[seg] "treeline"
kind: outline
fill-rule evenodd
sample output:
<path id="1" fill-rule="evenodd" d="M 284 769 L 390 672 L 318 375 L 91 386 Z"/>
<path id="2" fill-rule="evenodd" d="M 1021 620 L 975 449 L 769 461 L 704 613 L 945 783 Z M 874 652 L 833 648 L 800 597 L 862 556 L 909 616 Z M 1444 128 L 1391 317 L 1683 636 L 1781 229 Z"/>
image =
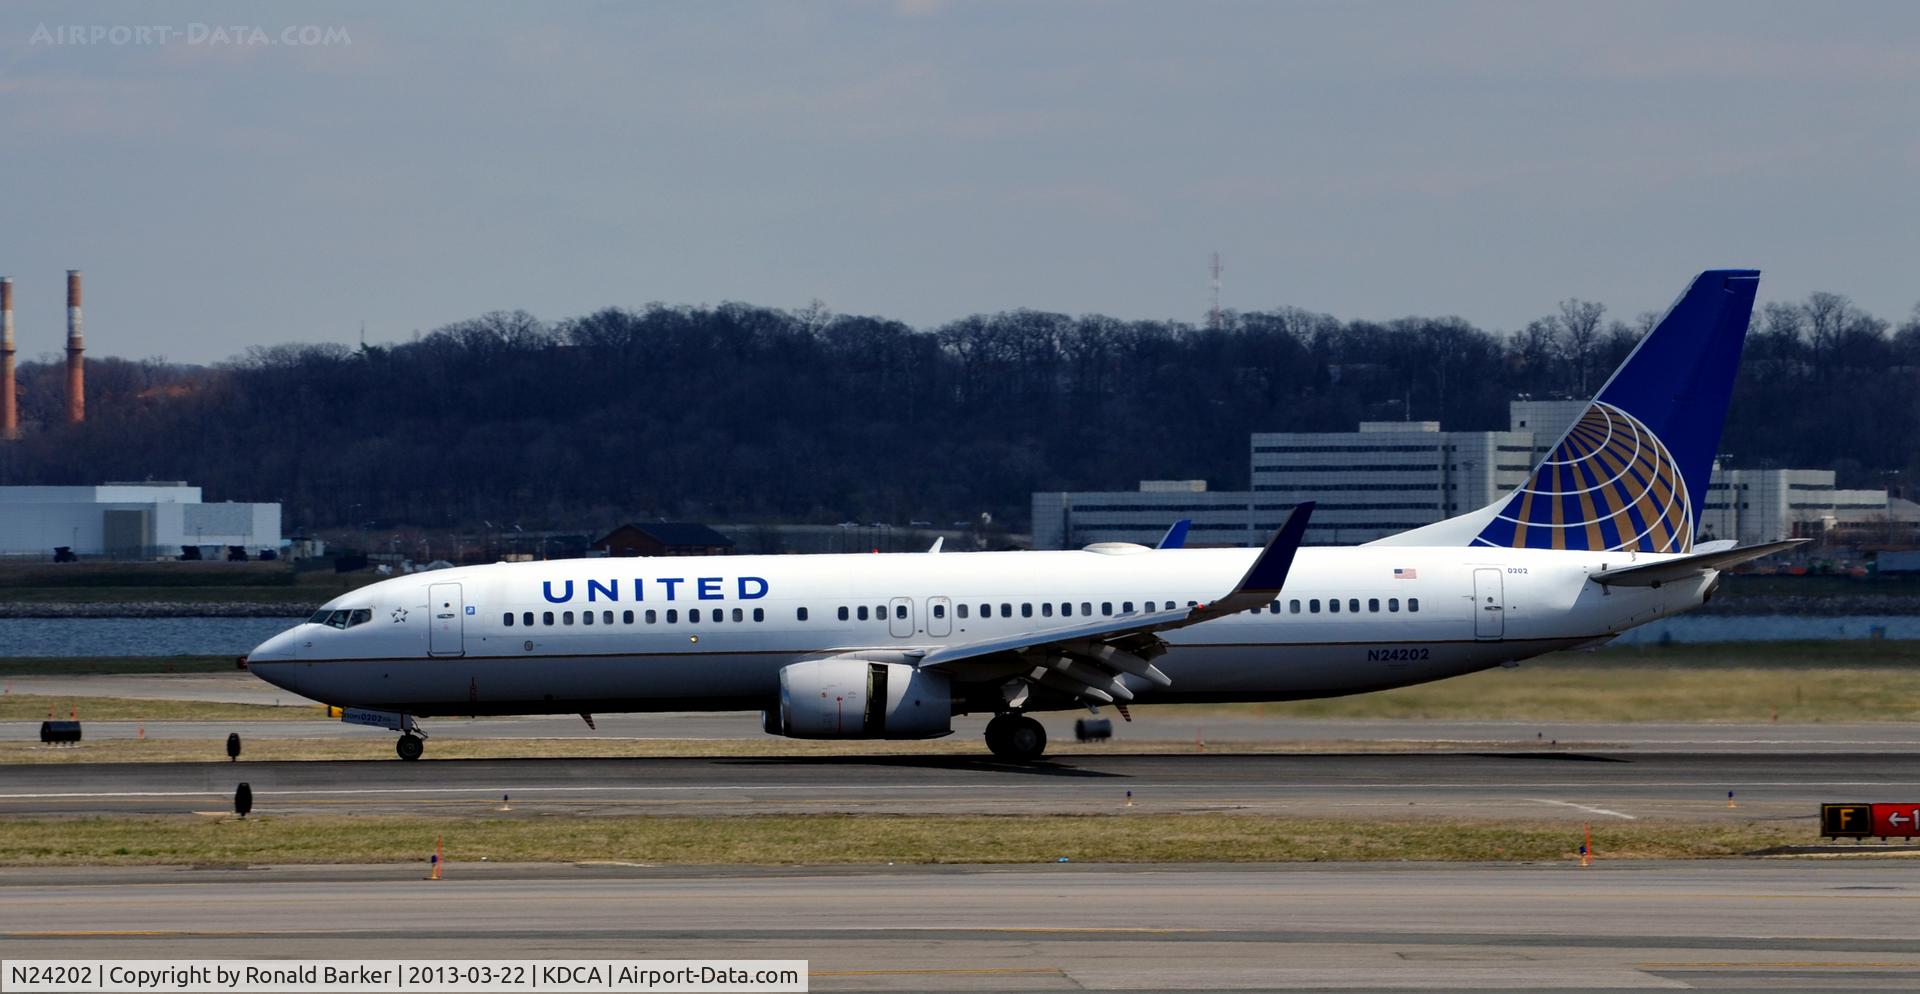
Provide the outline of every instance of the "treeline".
<path id="1" fill-rule="evenodd" d="M 20 370 L 27 437 L 0 448 L 0 481 L 14 485 L 181 478 L 203 486 L 211 499 L 283 501 L 289 530 L 373 522 L 438 527 L 594 528 L 623 519 L 947 522 L 986 513 L 1022 529 L 1032 490 L 1131 488 L 1139 478 L 1207 478 L 1218 489 L 1246 486 L 1248 433 L 1265 430 L 1349 430 L 1361 419 L 1437 420 L 1460 429 L 1504 427 L 1509 398 L 1591 394 L 1655 318 L 1608 320 L 1601 305 L 1572 299 L 1513 335 L 1492 334 L 1453 317 L 1354 322 L 1292 309 L 1227 314 L 1222 328 L 1023 311 L 970 317 L 927 332 L 884 319 L 738 305 L 606 310 L 548 325 L 522 312 L 491 313 L 394 346 L 287 345 L 256 349 L 215 368 L 90 359 L 88 423 L 64 426 L 60 366 L 26 362 Z M 1833 294 L 1756 313 L 1724 448 L 1739 465 L 1835 466 L 1844 485 L 1875 486 L 1920 469 L 1920 310 L 1897 329 Z"/>

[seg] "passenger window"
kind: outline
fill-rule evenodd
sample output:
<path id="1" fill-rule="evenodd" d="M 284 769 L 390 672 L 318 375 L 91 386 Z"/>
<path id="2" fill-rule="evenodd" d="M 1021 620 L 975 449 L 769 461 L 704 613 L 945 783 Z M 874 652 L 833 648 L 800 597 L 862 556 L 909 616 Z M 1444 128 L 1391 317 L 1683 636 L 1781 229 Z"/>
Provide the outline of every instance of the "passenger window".
<path id="1" fill-rule="evenodd" d="M 1300 614 L 1302 608 L 1300 599 L 1292 599 L 1289 603 L 1289 611 L 1293 614 Z"/>
<path id="2" fill-rule="evenodd" d="M 1073 605 L 1069 602 L 1063 602 L 1060 606 L 1060 613 L 1062 617 L 1069 617 L 1073 615 Z"/>
<path id="3" fill-rule="evenodd" d="M 1418 598 L 1408 598 L 1408 612 L 1416 612 L 1420 609 Z"/>
<path id="4" fill-rule="evenodd" d="M 865 621 L 869 619 L 869 610 L 866 606 L 862 605 L 857 608 L 857 619 L 861 621 Z"/>
<path id="5" fill-rule="evenodd" d="M 744 614 L 743 609 L 735 607 L 737 608 L 732 609 L 732 620 L 736 622 L 744 621 Z"/>
<path id="6" fill-rule="evenodd" d="M 1321 609 L 1321 603 L 1319 599 L 1309 599 L 1309 613 L 1316 614 L 1320 613 Z"/>
<path id="7" fill-rule="evenodd" d="M 625 610 L 622 616 L 622 623 L 626 625 L 632 625 L 635 621 L 635 612 L 631 610 Z"/>
<path id="8" fill-rule="evenodd" d="M 1021 616 L 1025 618 L 1029 618 L 1033 617 L 1033 605 L 1029 602 L 1023 602 L 1021 606 Z"/>
<path id="9" fill-rule="evenodd" d="M 753 611 L 753 621 L 758 622 L 764 622 L 764 609 L 756 607 Z"/>
<path id="10" fill-rule="evenodd" d="M 933 607 L 932 612 L 933 617 L 937 619 L 944 619 L 946 616 L 946 610 L 944 605 L 936 603 Z"/>
<path id="11" fill-rule="evenodd" d="M 595 614 L 591 610 L 582 612 L 582 623 L 589 626 L 595 624 Z"/>
<path id="12" fill-rule="evenodd" d="M 1388 598 L 1387 605 L 1389 613 L 1397 613 L 1400 607 L 1398 598 Z"/>
<path id="13" fill-rule="evenodd" d="M 1051 602 L 1043 602 L 1041 605 L 1041 613 L 1043 617 L 1051 617 L 1053 614 L 1053 606 Z"/>
<path id="14" fill-rule="evenodd" d="M 1101 614 L 1104 616 L 1112 616 L 1114 613 L 1112 602 L 1102 602 L 1101 609 Z"/>
<path id="15" fill-rule="evenodd" d="M 1328 601 L 1328 609 L 1329 613 L 1339 613 L 1341 609 L 1341 603 L 1339 599 L 1331 597 Z"/>
<path id="16" fill-rule="evenodd" d="M 837 612 L 838 620 L 843 621 L 849 620 L 849 609 L 845 606 L 839 607 Z"/>
<path id="17" fill-rule="evenodd" d="M 1277 615 L 1281 613 L 1281 603 L 1277 599 L 1270 602 L 1268 606 L 1269 613 Z"/>
<path id="18" fill-rule="evenodd" d="M 603 612 L 602 618 L 603 624 L 610 625 L 614 624 L 614 616 L 612 610 L 607 610 Z"/>
<path id="19" fill-rule="evenodd" d="M 1380 602 L 1378 598 L 1370 598 L 1368 602 L 1368 611 L 1372 613 L 1378 613 L 1380 610 Z"/>
<path id="20" fill-rule="evenodd" d="M 1011 603 L 1001 603 L 1000 617 L 1005 618 L 1010 618 L 1013 616 Z M 1027 613 L 1030 615 L 1030 608 Z"/>
<path id="21" fill-rule="evenodd" d="M 963 602 L 955 606 L 956 614 L 959 619 L 966 619 L 969 615 L 969 606 Z"/>
<path id="22" fill-rule="evenodd" d="M 1128 614 L 1133 613 L 1134 609 L 1133 602 L 1129 601 L 1122 602 L 1122 612 Z"/>
<path id="23" fill-rule="evenodd" d="M 1175 601 L 1169 600 L 1164 603 L 1164 610 L 1174 610 L 1176 606 Z"/>
<path id="24" fill-rule="evenodd" d="M 514 623 L 514 615 L 510 612 L 508 612 L 503 615 L 503 625 L 506 627 L 513 627 Z"/>
<path id="25" fill-rule="evenodd" d="M 527 627 L 532 627 L 534 623 L 534 615 L 531 611 L 522 613 L 522 624 Z"/>
<path id="26" fill-rule="evenodd" d="M 1091 602 L 1082 602 L 1080 605 L 1080 611 L 1082 616 L 1091 616 L 1092 614 Z"/>
<path id="27" fill-rule="evenodd" d="M 665 612 L 665 620 L 667 624 L 672 624 L 677 623 L 678 617 L 677 609 L 667 609 Z"/>
<path id="28" fill-rule="evenodd" d="M 796 619 L 802 622 L 807 621 L 809 613 L 807 607 L 798 607 L 796 610 Z M 758 609 L 756 609 L 756 620 L 758 620 Z"/>
<path id="29" fill-rule="evenodd" d="M 905 604 L 895 606 L 895 618 L 905 620 L 908 616 L 908 610 Z"/>
<path id="30" fill-rule="evenodd" d="M 570 611 L 566 611 L 562 613 L 562 620 L 563 626 L 570 626 L 574 624 L 574 612 Z"/>
<path id="31" fill-rule="evenodd" d="M 687 613 L 687 619 L 690 624 L 698 624 L 701 620 L 701 614 L 700 609 L 689 609 Z"/>
<path id="32" fill-rule="evenodd" d="M 651 625 L 657 623 L 658 617 L 656 610 L 649 609 L 645 611 L 644 617 L 645 623 Z"/>
<path id="33" fill-rule="evenodd" d="M 1360 610 L 1360 603 L 1358 598 L 1350 598 L 1348 601 L 1348 610 L 1352 613 L 1358 613 Z"/>
<path id="34" fill-rule="evenodd" d="M 546 626 L 551 626 L 555 624 L 555 616 L 553 611 L 547 611 L 542 613 L 542 624 Z"/>

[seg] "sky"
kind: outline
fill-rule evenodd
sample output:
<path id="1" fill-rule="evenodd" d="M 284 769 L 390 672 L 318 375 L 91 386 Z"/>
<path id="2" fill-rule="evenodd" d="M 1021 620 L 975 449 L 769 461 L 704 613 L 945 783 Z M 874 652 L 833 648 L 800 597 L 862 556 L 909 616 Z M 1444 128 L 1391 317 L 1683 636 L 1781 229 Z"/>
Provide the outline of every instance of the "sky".
<path id="1" fill-rule="evenodd" d="M 744 303 L 887 316 L 928 328 L 965 315 L 1019 308 L 1200 322 L 1209 304 L 1209 255 L 1223 257 L 1222 306 L 1245 311 L 1293 305 L 1350 319 L 1451 315 L 1510 332 L 1571 296 L 1604 302 L 1613 318 L 1664 308 L 1701 268 L 1759 266 L 1763 303 L 1830 289 L 1897 324 L 1920 302 L 1920 3 L 1053 2 L 93 4 L 14 2 L 0 11 L 0 273 L 14 276 L 21 357 L 53 356 L 64 337 L 64 270 L 84 269 L 89 353 L 207 363 L 291 340 L 387 342 L 500 308 L 557 320 L 613 305 Z"/>

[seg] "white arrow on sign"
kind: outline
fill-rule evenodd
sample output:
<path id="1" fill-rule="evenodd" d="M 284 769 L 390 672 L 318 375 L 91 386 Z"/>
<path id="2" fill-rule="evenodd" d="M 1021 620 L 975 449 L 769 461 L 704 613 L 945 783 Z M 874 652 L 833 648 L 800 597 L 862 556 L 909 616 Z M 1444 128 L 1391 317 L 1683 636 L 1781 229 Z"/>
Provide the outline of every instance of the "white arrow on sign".
<path id="1" fill-rule="evenodd" d="M 1892 825 L 1899 826 L 1907 824 L 1910 819 L 1904 817 L 1896 811 L 1888 815 L 1888 820 Z"/>

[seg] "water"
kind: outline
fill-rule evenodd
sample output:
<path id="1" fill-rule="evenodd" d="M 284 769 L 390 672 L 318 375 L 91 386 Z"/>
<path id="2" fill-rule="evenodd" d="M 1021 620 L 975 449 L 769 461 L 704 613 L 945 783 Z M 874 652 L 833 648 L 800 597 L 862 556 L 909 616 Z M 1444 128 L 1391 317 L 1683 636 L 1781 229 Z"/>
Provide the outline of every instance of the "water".
<path id="1" fill-rule="evenodd" d="M 299 618 L 108 618 L 0 619 L 0 657 L 43 656 L 110 656 L 243 655 L 268 638 L 298 623 Z"/>
<path id="2" fill-rule="evenodd" d="M 152 619 L 88 618 L 80 619 L 0 619 L 0 657 L 55 656 L 241 655 L 299 621 L 295 618 L 158 618 Z M 1886 639 L 1920 639 L 1920 615 L 1865 615 L 1828 617 L 1789 615 L 1729 616 L 1683 615 L 1633 629 L 1621 636 L 1617 644 L 1657 643 L 1665 639 L 1678 642 L 1713 642 L 1775 640 L 1867 639 L 1878 626 Z"/>
<path id="3" fill-rule="evenodd" d="M 1621 635 L 1614 644 L 1647 644 L 1670 640 L 1676 642 L 1725 642 L 1791 640 L 1839 640 L 1872 638 L 1875 628 L 1883 629 L 1881 637 L 1887 639 L 1920 639 L 1920 616 L 1900 615 L 1805 616 L 1797 615 L 1712 616 L 1682 615 L 1634 628 Z"/>

